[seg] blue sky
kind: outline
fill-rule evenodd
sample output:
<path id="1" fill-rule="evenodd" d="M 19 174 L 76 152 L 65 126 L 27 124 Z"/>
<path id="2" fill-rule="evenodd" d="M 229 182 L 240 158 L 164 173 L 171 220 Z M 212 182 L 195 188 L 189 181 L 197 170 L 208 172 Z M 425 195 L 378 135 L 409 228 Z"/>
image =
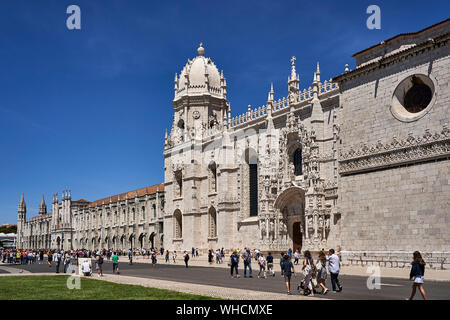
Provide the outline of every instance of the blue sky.
<path id="1" fill-rule="evenodd" d="M 320 60 L 322 81 L 343 72 L 346 62 L 354 69 L 353 53 L 400 33 L 416 31 L 447 18 L 450 11 L 450 1 L 241 1 L 182 1 L 40 0 L 0 0 L 0 223 L 17 223 L 17 205 L 22 191 L 25 195 L 28 219 L 36 214 L 43 193 L 50 208 L 53 194 L 70 187 L 74 199 L 84 198 L 91 201 L 122 192 L 163 182 L 163 141 L 165 129 L 172 125 L 173 76 L 182 69 L 188 58 L 194 58 L 200 40 L 204 43 L 206 57 L 211 57 L 227 78 L 228 94 L 233 116 L 245 112 L 248 104 L 259 107 L 265 103 L 270 82 L 274 83 L 275 99 L 286 96 L 291 56 L 296 55 L 301 89 L 311 85 L 316 62 Z M 71 31 L 66 28 L 66 9 L 71 3 L 81 7 L 81 30 Z M 367 30 L 366 25 L 366 7 L 375 3 L 381 7 L 381 30 Z"/>

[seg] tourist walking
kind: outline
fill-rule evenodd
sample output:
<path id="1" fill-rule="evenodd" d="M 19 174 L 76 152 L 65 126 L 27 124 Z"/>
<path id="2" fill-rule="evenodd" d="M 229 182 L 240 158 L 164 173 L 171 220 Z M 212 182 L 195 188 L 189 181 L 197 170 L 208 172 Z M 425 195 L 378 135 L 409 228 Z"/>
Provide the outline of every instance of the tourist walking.
<path id="1" fill-rule="evenodd" d="M 176 263 L 176 260 L 177 254 L 175 250 L 173 253 L 173 262 Z"/>
<path id="2" fill-rule="evenodd" d="M 267 264 L 267 274 L 273 276 L 275 276 L 275 273 L 273 269 L 273 255 L 272 257 L 271 252 L 269 252 L 266 258 Z"/>
<path id="3" fill-rule="evenodd" d="M 342 291 L 342 287 L 338 279 L 339 271 L 340 273 L 340 262 L 339 258 L 335 253 L 334 249 L 330 249 L 326 258 L 328 263 L 328 271 L 330 272 L 330 276 L 332 284 L 332 288 L 333 292 L 340 292 Z"/>
<path id="4" fill-rule="evenodd" d="M 64 267 L 63 271 L 65 274 L 68 268 L 70 271 L 71 256 L 68 254 L 66 254 L 64 261 Z"/>
<path id="5" fill-rule="evenodd" d="M 152 251 L 151 253 L 152 267 L 156 267 L 155 266 L 157 263 L 157 253 L 156 251 Z"/>
<path id="6" fill-rule="evenodd" d="M 165 262 L 168 263 L 169 263 L 169 252 L 170 251 L 166 250 L 165 257 Z"/>
<path id="7" fill-rule="evenodd" d="M 98 277 L 103 277 L 103 270 L 102 270 L 104 259 L 102 253 L 98 254 L 96 258 L 98 274 Z"/>
<path id="8" fill-rule="evenodd" d="M 112 256 L 113 268 L 113 274 L 118 273 L 116 274 L 120 274 L 118 265 L 119 257 L 117 253 L 117 252 L 118 251 L 114 252 Z"/>
<path id="9" fill-rule="evenodd" d="M 294 254 L 294 265 L 298 265 L 300 254 L 298 250 L 296 250 L 296 252 Z"/>
<path id="10" fill-rule="evenodd" d="M 47 262 L 49 266 L 49 268 L 51 268 L 53 257 L 53 255 L 51 251 L 49 251 L 51 250 L 47 251 Z"/>
<path id="11" fill-rule="evenodd" d="M 133 254 L 131 249 L 130 248 L 128 252 L 129 264 L 132 265 L 133 261 L 132 262 L 133 258 Z"/>
<path id="12" fill-rule="evenodd" d="M 56 252 L 55 253 L 56 269 L 56 273 L 59 273 L 59 269 L 62 258 L 62 256 L 60 252 L 58 251 Z"/>
<path id="13" fill-rule="evenodd" d="M 232 278 L 234 278 L 233 273 L 234 270 L 236 274 L 236 276 L 234 277 L 238 278 L 240 277 L 238 273 L 238 270 L 239 256 L 238 256 L 236 251 L 233 251 L 233 252 L 230 257 L 231 275 Z"/>
<path id="14" fill-rule="evenodd" d="M 414 281 L 410 298 L 406 300 L 412 300 L 414 297 L 416 293 L 417 288 L 419 288 L 419 290 L 423 298 L 423 300 L 427 300 L 426 294 L 424 289 L 423 286 L 425 267 L 426 264 L 421 255 L 419 251 L 415 251 L 413 254 L 413 260 L 411 269 L 410 274 L 410 280 Z"/>
<path id="15" fill-rule="evenodd" d="M 304 253 L 304 258 L 303 265 L 302 269 L 305 276 L 303 283 L 303 288 L 302 293 L 303 295 L 314 296 L 314 291 L 312 283 L 312 278 L 316 271 L 316 268 L 313 261 L 310 251 L 306 250 Z"/>
<path id="16" fill-rule="evenodd" d="M 248 277 L 247 276 L 247 267 L 249 270 L 249 278 L 252 278 L 252 271 L 251 262 L 252 256 L 250 250 L 251 249 L 244 249 L 244 252 L 242 256 L 244 263 L 244 278 Z"/>
<path id="17" fill-rule="evenodd" d="M 327 277 L 326 262 L 326 256 L 325 254 L 322 250 L 319 254 L 319 259 L 318 259 L 316 264 L 317 274 L 317 281 L 322 290 L 321 294 L 325 294 L 329 291 L 327 287 L 325 286 L 325 282 Z"/>
<path id="18" fill-rule="evenodd" d="M 259 256 L 258 260 L 259 268 L 258 278 L 261 278 L 261 273 L 263 273 L 263 278 L 266 278 L 266 260 L 263 255 L 264 254 L 260 253 Z"/>
<path id="19" fill-rule="evenodd" d="M 184 254 L 184 260 L 186 267 L 187 269 L 188 267 L 189 255 L 187 251 L 185 251 Z"/>
<path id="20" fill-rule="evenodd" d="M 291 295 L 290 287 L 291 276 L 293 272 L 295 278 L 296 275 L 295 270 L 290 258 L 286 253 L 282 260 L 281 266 L 282 270 L 282 274 L 284 275 L 284 278 L 288 295 Z"/>

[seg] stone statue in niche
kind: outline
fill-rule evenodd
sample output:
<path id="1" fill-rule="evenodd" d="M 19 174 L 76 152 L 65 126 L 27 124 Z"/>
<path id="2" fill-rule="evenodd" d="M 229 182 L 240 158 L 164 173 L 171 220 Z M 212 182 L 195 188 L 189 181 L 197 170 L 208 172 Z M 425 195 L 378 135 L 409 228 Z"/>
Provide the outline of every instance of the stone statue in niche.
<path id="1" fill-rule="evenodd" d="M 266 234 L 266 229 L 265 222 L 264 220 L 260 220 L 259 222 L 260 230 L 261 240 L 263 240 Z"/>

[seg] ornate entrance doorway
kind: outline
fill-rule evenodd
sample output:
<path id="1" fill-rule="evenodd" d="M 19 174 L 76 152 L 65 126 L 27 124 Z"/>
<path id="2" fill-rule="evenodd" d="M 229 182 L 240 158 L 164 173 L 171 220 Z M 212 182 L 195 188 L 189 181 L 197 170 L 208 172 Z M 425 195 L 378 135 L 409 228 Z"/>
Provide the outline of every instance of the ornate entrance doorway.
<path id="1" fill-rule="evenodd" d="M 287 226 L 286 238 L 286 242 L 281 244 L 296 250 L 301 250 L 303 242 L 303 230 L 305 215 L 305 193 L 303 189 L 298 187 L 291 187 L 284 190 L 277 198 L 274 204 L 274 208 L 281 213 L 282 225 Z"/>
<path id="2" fill-rule="evenodd" d="M 302 240 L 301 223 L 299 222 L 294 222 L 293 225 L 293 250 L 299 250 L 299 252 L 301 252 L 302 244 Z"/>

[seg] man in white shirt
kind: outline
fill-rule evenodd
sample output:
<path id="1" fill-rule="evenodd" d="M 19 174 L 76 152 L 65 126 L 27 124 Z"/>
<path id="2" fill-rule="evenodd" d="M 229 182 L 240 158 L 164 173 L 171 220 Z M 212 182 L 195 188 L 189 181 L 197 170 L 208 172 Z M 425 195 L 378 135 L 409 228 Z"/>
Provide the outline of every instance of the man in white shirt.
<path id="1" fill-rule="evenodd" d="M 339 258 L 335 253 L 334 249 L 330 249 L 328 253 L 326 258 L 328 262 L 328 270 L 330 273 L 331 280 L 332 284 L 332 288 L 334 293 L 342 291 L 342 287 L 339 282 L 338 277 L 340 269 L 340 262 Z M 336 290 L 336 285 L 338 288 L 338 290 Z"/>
<path id="2" fill-rule="evenodd" d="M 87 260 L 85 260 L 82 265 L 82 271 L 85 277 L 86 276 L 90 276 L 91 274 L 91 262 Z"/>

